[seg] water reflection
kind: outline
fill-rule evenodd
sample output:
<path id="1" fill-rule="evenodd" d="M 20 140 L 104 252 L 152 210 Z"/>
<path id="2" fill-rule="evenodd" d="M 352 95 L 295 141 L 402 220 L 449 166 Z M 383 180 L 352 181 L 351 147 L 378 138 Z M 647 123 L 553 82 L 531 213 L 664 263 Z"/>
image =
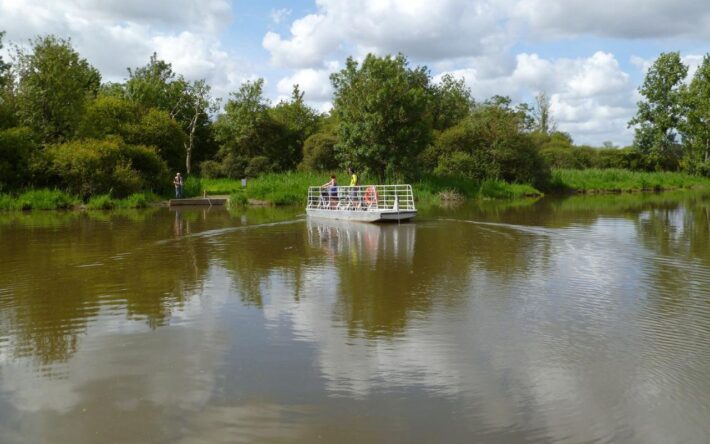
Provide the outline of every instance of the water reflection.
<path id="1" fill-rule="evenodd" d="M 707 424 L 710 321 L 708 282 L 710 278 L 710 211 L 705 195 L 603 196 L 497 205 L 486 203 L 422 211 L 418 222 L 399 225 L 356 224 L 304 218 L 300 210 L 250 209 L 245 211 L 156 209 L 148 212 L 0 214 L 0 383 L 0 442 L 191 441 L 257 440 L 424 441 L 584 442 L 589 441 L 702 442 L 710 431 Z"/>

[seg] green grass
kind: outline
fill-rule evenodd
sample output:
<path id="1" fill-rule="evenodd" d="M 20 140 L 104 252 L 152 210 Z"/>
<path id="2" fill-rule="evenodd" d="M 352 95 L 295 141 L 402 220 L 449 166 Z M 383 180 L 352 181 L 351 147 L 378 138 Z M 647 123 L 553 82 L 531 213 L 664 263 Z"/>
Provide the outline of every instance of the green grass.
<path id="1" fill-rule="evenodd" d="M 185 181 L 183 187 L 183 196 L 187 198 L 192 197 L 201 197 L 203 193 L 203 180 L 192 176 L 189 176 Z"/>
<path id="2" fill-rule="evenodd" d="M 541 197 L 542 193 L 530 185 L 509 183 L 499 180 L 487 180 L 480 183 L 475 181 L 454 177 L 446 177 L 428 176 L 413 184 L 414 195 L 417 201 L 427 204 L 440 204 L 443 196 L 451 192 L 462 196 L 467 199 L 517 199 L 527 197 Z"/>
<path id="3" fill-rule="evenodd" d="M 305 203 L 309 186 L 320 185 L 329 180 L 329 175 L 324 173 L 304 172 L 287 172 L 268 174 L 248 180 L 247 189 L 243 188 L 240 180 L 228 179 L 202 179 L 202 184 L 204 191 L 211 195 L 230 195 L 230 199 L 233 203 L 244 204 L 249 200 L 255 200 L 278 206 L 291 205 L 300 205 Z M 343 184 L 349 184 L 349 179 L 346 174 L 338 175 L 338 183 Z"/>
<path id="4" fill-rule="evenodd" d="M 706 178 L 677 172 L 641 172 L 618 169 L 588 169 L 584 170 L 562 169 L 553 170 L 551 188 L 556 191 L 570 191 L 588 193 L 647 191 L 655 191 L 702 187 L 710 187 L 710 178 Z"/>
<path id="5" fill-rule="evenodd" d="M 100 195 L 92 197 L 86 204 L 87 209 L 96 210 L 126 209 L 143 208 L 147 207 L 152 203 L 157 202 L 161 199 L 157 195 L 150 193 L 135 193 L 123 199 L 115 199 L 110 197 L 110 195 Z"/>
<path id="6" fill-rule="evenodd" d="M 30 190 L 16 196 L 5 194 L 0 195 L 0 210 L 42 210 L 65 209 L 71 208 L 80 202 L 78 199 L 58 190 L 42 189 Z"/>
<path id="7" fill-rule="evenodd" d="M 224 179 L 202 179 L 203 190 L 212 195 L 228 194 L 232 203 L 238 206 L 244 205 L 250 200 L 260 201 L 273 205 L 301 205 L 305 203 L 308 187 L 325 183 L 330 179 L 328 173 L 302 172 L 289 172 L 278 174 L 268 174 L 248 181 L 247 189 L 242 188 L 240 180 Z M 530 185 L 520 184 L 510 184 L 503 181 L 490 180 L 480 183 L 461 178 L 428 176 L 413 184 L 414 197 L 418 202 L 428 204 L 440 204 L 444 195 L 460 195 L 467 199 L 512 199 L 543 195 Z M 349 176 L 340 173 L 337 178 L 339 184 L 349 184 Z M 371 183 L 364 179 L 363 184 Z"/>

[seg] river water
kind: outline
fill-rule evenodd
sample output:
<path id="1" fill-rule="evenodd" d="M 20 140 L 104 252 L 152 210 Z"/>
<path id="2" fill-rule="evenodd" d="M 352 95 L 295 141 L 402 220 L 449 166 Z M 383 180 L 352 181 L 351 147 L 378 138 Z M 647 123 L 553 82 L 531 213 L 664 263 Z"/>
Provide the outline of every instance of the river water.
<path id="1" fill-rule="evenodd" d="M 487 203 L 422 210 L 414 223 L 382 226 L 307 219 L 301 209 L 257 208 L 234 212 L 218 208 L 175 211 L 164 208 L 139 211 L 0 214 L 0 443 L 60 443 L 407 442 L 568 442 L 705 443 L 710 432 L 710 196 L 694 193 L 579 197 L 510 203 Z"/>

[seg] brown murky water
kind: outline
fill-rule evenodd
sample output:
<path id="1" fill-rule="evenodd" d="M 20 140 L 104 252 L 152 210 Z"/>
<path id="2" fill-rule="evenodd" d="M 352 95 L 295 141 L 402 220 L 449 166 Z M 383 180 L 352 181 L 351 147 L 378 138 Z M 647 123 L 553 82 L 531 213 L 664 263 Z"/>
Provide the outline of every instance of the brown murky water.
<path id="1" fill-rule="evenodd" d="M 158 209 L 136 212 L 0 214 L 0 443 L 56 443 L 367 442 L 581 442 L 703 443 L 710 432 L 710 198 L 696 193 L 576 198 L 529 203 L 476 205 L 422 211 L 415 223 L 383 226 L 309 220 L 299 210 L 252 209 L 245 212 Z"/>

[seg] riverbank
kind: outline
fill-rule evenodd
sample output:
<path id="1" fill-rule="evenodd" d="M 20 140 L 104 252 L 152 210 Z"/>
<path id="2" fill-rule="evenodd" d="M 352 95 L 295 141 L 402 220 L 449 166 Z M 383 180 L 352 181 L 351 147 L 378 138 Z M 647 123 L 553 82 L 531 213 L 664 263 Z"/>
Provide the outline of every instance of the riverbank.
<path id="1" fill-rule="evenodd" d="M 583 170 L 565 169 L 553 170 L 550 190 L 554 192 L 595 194 L 652 191 L 665 191 L 698 188 L 710 188 L 710 178 L 675 172 L 643 172 L 620 169 L 587 169 Z"/>
<path id="2" fill-rule="evenodd" d="M 309 172 L 290 172 L 278 174 L 270 174 L 249 180 L 246 188 L 242 187 L 241 181 L 228 179 L 202 179 L 202 190 L 209 195 L 230 195 L 232 204 L 266 204 L 279 206 L 303 204 L 309 186 L 320 185 L 327 181 L 327 175 Z M 460 178 L 426 177 L 412 184 L 416 200 L 421 203 L 439 203 L 452 200 L 479 199 L 515 199 L 527 197 L 539 197 L 544 194 L 528 184 L 512 184 L 496 180 L 488 180 L 480 183 Z M 336 176 L 339 184 L 349 184 L 350 179 L 347 175 L 341 174 Z"/>
<path id="3" fill-rule="evenodd" d="M 553 171 L 548 193 L 557 194 L 607 194 L 628 192 L 663 191 L 702 188 L 710 188 L 710 178 L 672 172 L 639 172 L 617 169 L 593 169 L 581 170 L 559 169 Z M 217 195 L 230 196 L 231 205 L 271 205 L 276 206 L 303 205 L 309 186 L 320 185 L 328 179 L 327 174 L 308 172 L 289 172 L 277 174 L 268 174 L 249 180 L 245 188 L 239 179 L 204 179 L 190 178 L 186 181 L 185 196 Z M 530 185 L 509 183 L 498 180 L 488 180 L 481 182 L 460 178 L 427 176 L 412 184 L 416 202 L 426 205 L 436 205 L 465 200 L 511 200 L 542 197 L 544 193 Z M 165 198 L 149 192 L 133 194 L 123 199 L 112 198 L 108 195 L 93 196 L 86 204 L 78 198 L 58 190 L 40 189 L 27 191 L 18 195 L 0 194 L 0 211 L 19 210 L 83 209 L 98 210 L 142 208 L 163 203 Z M 340 173 L 337 178 L 339 184 L 349 184 L 349 176 Z"/>
<path id="4" fill-rule="evenodd" d="M 36 190 L 29 190 L 18 195 L 0 194 L 0 211 L 58 210 L 82 209 L 95 210 L 127 209 L 134 208 L 144 208 L 162 202 L 162 198 L 150 192 L 136 193 L 122 199 L 113 198 L 108 195 L 100 195 L 92 197 L 88 202 L 83 203 L 81 199 L 59 190 L 47 189 L 38 189 Z"/>

